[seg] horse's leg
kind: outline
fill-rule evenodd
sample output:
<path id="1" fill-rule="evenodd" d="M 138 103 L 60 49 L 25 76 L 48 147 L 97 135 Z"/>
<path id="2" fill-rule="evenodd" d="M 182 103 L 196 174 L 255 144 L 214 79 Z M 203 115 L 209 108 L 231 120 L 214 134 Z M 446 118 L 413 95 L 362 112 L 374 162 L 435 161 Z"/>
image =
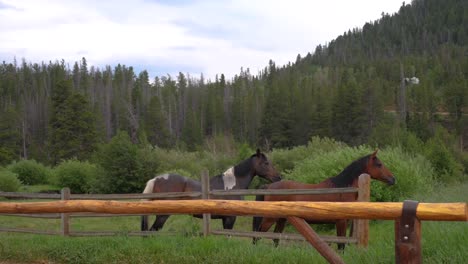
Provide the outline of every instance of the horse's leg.
<path id="1" fill-rule="evenodd" d="M 276 223 L 276 225 L 274 231 L 276 233 L 282 233 L 285 227 L 286 221 L 286 219 L 284 218 L 280 218 Z M 278 247 L 279 243 L 279 239 L 273 239 L 275 247 Z"/>
<path id="2" fill-rule="evenodd" d="M 226 216 L 222 218 L 223 226 L 224 229 L 233 229 L 234 223 L 235 225 L 236 217 L 237 216 Z"/>
<path id="3" fill-rule="evenodd" d="M 335 222 L 337 223 L 336 224 L 337 236 L 342 237 L 346 237 L 347 221 L 348 220 L 339 220 Z M 345 245 L 345 243 L 338 243 L 338 250 L 343 251 L 344 251 Z"/>
<path id="4" fill-rule="evenodd" d="M 170 215 L 157 215 L 155 221 L 150 229 L 150 231 L 157 231 L 161 229 Z"/>
<path id="5" fill-rule="evenodd" d="M 350 220 L 350 224 L 349 224 L 350 226 L 349 237 L 353 237 L 354 233 L 354 220 Z"/>
<path id="6" fill-rule="evenodd" d="M 260 232 L 267 232 L 275 222 L 278 219 L 274 218 L 265 218 L 265 216 L 262 220 L 262 221 L 258 230 Z M 253 244 L 257 244 L 256 243 L 259 239 L 260 238 L 256 237 L 254 238 L 253 239 Z"/>
<path id="7" fill-rule="evenodd" d="M 148 215 L 142 215 L 141 218 L 141 231 L 148 231 Z"/>

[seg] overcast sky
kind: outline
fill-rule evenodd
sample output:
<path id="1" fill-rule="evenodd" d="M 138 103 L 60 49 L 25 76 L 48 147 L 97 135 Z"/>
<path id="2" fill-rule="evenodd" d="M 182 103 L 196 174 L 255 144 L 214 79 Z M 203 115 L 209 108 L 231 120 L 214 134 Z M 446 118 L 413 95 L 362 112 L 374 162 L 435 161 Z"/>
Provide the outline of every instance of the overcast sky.
<path id="1" fill-rule="evenodd" d="M 134 67 L 137 72 L 147 69 L 151 77 L 168 74 L 175 75 L 180 71 L 198 77 L 202 72 L 208 79 L 222 72 L 229 78 L 240 72 L 240 68 L 250 68 L 251 73 L 256 74 L 267 65 L 270 58 L 279 66 L 294 60 L 297 55 L 305 56 L 308 51 L 312 53 L 317 45 L 327 43 L 349 29 L 363 26 L 365 22 L 375 21 L 380 18 L 382 12 L 392 14 L 398 11 L 403 0 L 285 0 L 281 1 L 267 0 L 237 0 L 233 1 L 213 0 L 114 0 L 110 1 L 86 0 L 0 0 L 0 61 L 12 62 L 15 57 L 19 62 L 23 57 L 29 62 L 37 63 L 63 59 L 71 65 L 85 56 L 89 64 L 102 68 L 106 65 L 114 66 L 119 63 Z"/>

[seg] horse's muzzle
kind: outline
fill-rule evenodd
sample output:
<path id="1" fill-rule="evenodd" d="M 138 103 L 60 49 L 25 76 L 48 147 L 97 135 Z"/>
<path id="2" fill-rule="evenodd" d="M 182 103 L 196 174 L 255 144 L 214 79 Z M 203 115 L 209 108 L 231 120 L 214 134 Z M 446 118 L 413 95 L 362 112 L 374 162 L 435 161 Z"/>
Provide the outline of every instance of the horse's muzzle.
<path id="1" fill-rule="evenodd" d="M 393 176 L 391 177 L 387 177 L 387 184 L 391 186 L 392 185 L 396 184 L 396 180 Z"/>
<path id="2" fill-rule="evenodd" d="M 282 178 L 280 175 L 278 176 L 273 177 L 272 182 L 275 182 L 283 180 L 282 179 Z"/>

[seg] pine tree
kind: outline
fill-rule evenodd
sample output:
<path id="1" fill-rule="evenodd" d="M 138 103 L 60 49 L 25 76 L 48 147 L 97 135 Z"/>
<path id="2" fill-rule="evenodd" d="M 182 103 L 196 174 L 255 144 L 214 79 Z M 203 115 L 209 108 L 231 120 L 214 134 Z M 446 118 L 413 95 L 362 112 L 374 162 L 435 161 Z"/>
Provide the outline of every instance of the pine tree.
<path id="1" fill-rule="evenodd" d="M 290 97 L 287 89 L 281 89 L 280 85 L 280 81 L 277 70 L 273 62 L 270 60 L 269 73 L 267 80 L 266 89 L 268 89 L 267 99 L 264 113 L 260 128 L 260 143 L 268 145 L 265 147 L 280 148 L 290 146 L 292 145 L 292 121 L 293 121 L 291 112 Z"/>
<path id="2" fill-rule="evenodd" d="M 148 106 L 147 111 L 145 115 L 145 129 L 149 142 L 153 145 L 161 147 L 169 147 L 171 140 L 171 136 L 167 127 L 167 121 L 163 113 L 161 104 L 160 99 L 156 96 L 152 97 Z"/>
<path id="3" fill-rule="evenodd" d="M 14 109 L 10 107 L 6 111 L 0 112 L 0 165 L 5 165 L 20 157 L 21 141 L 20 125 L 20 121 L 18 113 Z"/>
<path id="4" fill-rule="evenodd" d="M 58 83 L 52 94 L 52 112 L 50 122 L 50 132 L 49 136 L 50 148 L 50 155 L 52 159 L 52 163 L 56 164 L 64 159 L 69 159 L 75 157 L 79 159 L 86 159 L 94 150 L 96 146 L 96 137 L 95 118 L 93 113 L 90 109 L 89 103 L 84 96 L 78 93 L 73 93 L 71 89 L 72 85 L 71 81 L 67 80 Z"/>
<path id="5" fill-rule="evenodd" d="M 182 140 L 185 144 L 187 148 L 187 150 L 192 151 L 196 151 L 197 147 L 201 145 L 203 141 L 203 136 L 201 131 L 199 119 L 194 111 L 188 111 L 184 127 L 182 131 Z"/>
<path id="6" fill-rule="evenodd" d="M 355 78 L 353 69 L 349 68 L 344 71 L 338 90 L 338 93 L 334 101 L 332 111 L 332 123 L 331 125 L 333 137 L 352 145 L 358 145 L 365 142 L 364 131 L 367 129 L 366 124 L 365 101 L 363 101 L 363 96 L 362 88 L 359 87 Z"/>

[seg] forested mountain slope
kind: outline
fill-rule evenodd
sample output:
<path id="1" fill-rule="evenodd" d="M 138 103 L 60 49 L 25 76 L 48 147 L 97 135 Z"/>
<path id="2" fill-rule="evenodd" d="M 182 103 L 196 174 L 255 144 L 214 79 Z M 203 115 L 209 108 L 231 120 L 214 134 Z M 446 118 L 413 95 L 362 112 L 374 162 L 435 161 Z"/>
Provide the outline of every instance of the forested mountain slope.
<path id="1" fill-rule="evenodd" d="M 406 129 L 424 141 L 434 135 L 437 125 L 443 123 L 459 140 L 459 146 L 464 147 L 463 134 L 467 134 L 468 68 L 468 2 L 463 0 L 416 0 L 409 4 L 403 4 L 397 14 L 384 14 L 376 21 L 367 23 L 358 29 L 352 29 L 326 44 L 310 48 L 312 52 L 303 57 L 298 55 L 294 62 L 279 67 L 272 61 L 258 74 L 242 68 L 238 75 L 227 81 L 222 73 L 214 80 L 205 80 L 203 76 L 190 76 L 181 72 L 176 76 L 163 76 L 150 80 L 147 71 L 137 72 L 130 66 L 122 65 L 101 67 L 88 67 L 85 57 L 71 66 L 66 61 L 31 63 L 26 58 L 21 61 L 3 62 L 0 66 L 0 164 L 19 158 L 33 158 L 51 163 L 73 157 L 86 160 L 100 142 L 106 142 L 120 130 L 127 131 L 134 143 L 148 143 L 164 148 L 179 147 L 192 151 L 202 145 L 205 138 L 220 135 L 232 136 L 235 140 L 270 148 L 289 147 L 306 143 L 313 136 L 327 136 L 354 145 L 366 143 L 390 144 L 391 131 Z M 405 83 L 402 79 L 416 76 L 419 80 L 418 84 Z M 449 114 L 442 117 L 435 113 L 443 111 Z"/>

